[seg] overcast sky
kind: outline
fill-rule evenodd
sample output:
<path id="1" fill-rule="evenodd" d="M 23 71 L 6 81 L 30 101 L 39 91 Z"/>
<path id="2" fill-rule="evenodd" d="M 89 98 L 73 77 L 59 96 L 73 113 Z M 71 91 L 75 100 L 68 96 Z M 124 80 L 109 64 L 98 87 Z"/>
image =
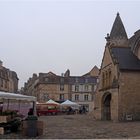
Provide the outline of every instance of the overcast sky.
<path id="1" fill-rule="evenodd" d="M 140 1 L 129 1 L 123 0 L 117 1 L 111 0 L 107 1 L 103 0 L 36 0 L 0 0 L 0 60 L 2 60 L 4 66 L 12 70 L 17 72 L 19 79 L 19 88 L 31 77 L 33 73 L 37 73 L 42 72 L 46 73 L 51 71 L 59 75 L 64 72 L 68 69 L 70 69 L 72 75 L 82 75 L 88 72 L 96 65 L 100 67 L 104 49 L 106 41 L 105 40 L 106 33 L 110 33 L 117 12 L 119 12 L 124 25 L 128 35 L 128 37 L 132 36 L 134 32 L 140 28 Z"/>

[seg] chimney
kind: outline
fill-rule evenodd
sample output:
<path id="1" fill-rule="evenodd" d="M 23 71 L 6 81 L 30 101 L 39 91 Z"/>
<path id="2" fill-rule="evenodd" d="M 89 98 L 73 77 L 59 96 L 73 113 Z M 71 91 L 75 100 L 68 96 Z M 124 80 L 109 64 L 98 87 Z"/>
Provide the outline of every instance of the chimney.
<path id="1" fill-rule="evenodd" d="M 70 75 L 70 70 L 68 68 L 64 75 L 65 77 L 69 77 Z"/>
<path id="2" fill-rule="evenodd" d="M 3 63 L 0 59 L 0 67 L 4 66 L 3 65 Z"/>
<path id="3" fill-rule="evenodd" d="M 61 76 L 64 77 L 64 73 L 61 73 Z"/>

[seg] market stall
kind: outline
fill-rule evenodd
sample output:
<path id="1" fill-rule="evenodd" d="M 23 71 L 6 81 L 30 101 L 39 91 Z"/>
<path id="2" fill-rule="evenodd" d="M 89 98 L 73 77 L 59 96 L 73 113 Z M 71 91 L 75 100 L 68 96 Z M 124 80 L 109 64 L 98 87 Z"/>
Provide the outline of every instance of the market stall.
<path id="1" fill-rule="evenodd" d="M 36 97 L 23 95 L 19 94 L 12 93 L 6 92 L 4 92 L 0 91 L 0 134 L 2 134 L 6 132 L 7 131 L 17 131 L 17 130 L 20 125 L 22 120 L 27 117 L 29 109 L 32 108 L 33 110 L 33 114 L 36 115 Z"/>
<path id="2" fill-rule="evenodd" d="M 34 109 L 34 114 L 36 114 L 36 97 L 32 96 L 30 96 L 18 94 L 13 93 L 5 92 L 0 91 L 0 105 L 1 111 L 11 110 L 15 110 L 22 114 L 23 115 L 27 116 L 28 114 L 29 109 L 32 108 Z"/>
<path id="3" fill-rule="evenodd" d="M 60 113 L 60 104 L 56 102 L 51 99 L 50 100 L 44 103 L 37 103 L 37 114 L 38 116 L 47 115 L 58 115 L 56 114 Z"/>
<path id="4" fill-rule="evenodd" d="M 62 103 L 61 104 L 61 108 L 62 112 L 69 114 L 77 114 L 77 113 L 79 109 L 80 105 L 76 103 L 69 100 L 67 100 Z"/>

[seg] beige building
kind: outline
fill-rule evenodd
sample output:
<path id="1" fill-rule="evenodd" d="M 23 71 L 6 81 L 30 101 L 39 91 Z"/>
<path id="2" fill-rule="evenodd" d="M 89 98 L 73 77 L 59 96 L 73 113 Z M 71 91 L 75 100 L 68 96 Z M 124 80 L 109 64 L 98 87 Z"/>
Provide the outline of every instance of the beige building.
<path id="1" fill-rule="evenodd" d="M 139 30 L 130 38 L 128 38 L 123 24 L 119 14 L 118 13 L 115 20 L 111 31 L 109 35 L 108 33 L 106 39 L 107 41 L 103 57 L 99 74 L 99 81 L 98 92 L 95 96 L 95 103 L 94 110 L 96 119 L 103 120 L 123 121 L 128 120 L 140 120 L 140 30 Z"/>
<path id="2" fill-rule="evenodd" d="M 32 78 L 29 78 L 29 79 L 26 84 L 25 82 L 24 90 L 24 94 L 29 95 L 31 95 L 37 97 L 37 101 L 40 102 L 45 102 L 51 99 L 60 103 L 68 99 L 72 101 L 76 102 L 82 105 L 86 106 L 89 111 L 92 109 L 93 109 L 93 94 L 95 94 L 95 91 L 98 80 L 98 75 L 99 69 L 95 66 L 90 72 L 82 76 L 70 76 L 70 71 L 68 70 L 63 74 L 60 76 L 55 74 L 51 72 L 45 73 L 39 73 L 39 75 L 33 74 Z"/>
<path id="3" fill-rule="evenodd" d="M 47 72 L 49 73 L 39 73 L 39 75 L 33 74 L 33 77 L 28 80 L 24 87 L 24 94 L 29 95 L 31 95 L 37 97 L 37 101 L 40 102 L 45 102 L 49 100 L 50 99 L 57 101 L 63 101 L 67 99 L 68 99 L 69 92 L 68 94 L 69 89 L 68 82 L 68 78 L 63 76 L 59 76 L 51 72 Z"/>
<path id="4" fill-rule="evenodd" d="M 18 78 L 16 72 L 10 70 L 4 67 L 2 61 L 0 61 L 0 91 L 8 92 L 17 93 L 18 89 Z"/>
<path id="5" fill-rule="evenodd" d="M 96 91 L 98 80 L 99 69 L 98 69 L 96 65 L 90 72 L 82 76 L 75 76 L 71 77 L 71 83 L 70 81 L 71 87 L 71 100 L 77 103 L 82 106 L 85 106 L 86 110 L 90 112 L 93 111 L 94 107 L 94 95 Z"/>

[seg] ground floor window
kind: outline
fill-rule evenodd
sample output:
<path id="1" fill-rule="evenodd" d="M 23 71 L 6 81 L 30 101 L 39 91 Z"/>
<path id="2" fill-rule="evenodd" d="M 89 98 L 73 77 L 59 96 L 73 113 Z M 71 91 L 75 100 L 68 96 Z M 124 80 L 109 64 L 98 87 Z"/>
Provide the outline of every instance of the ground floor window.
<path id="1" fill-rule="evenodd" d="M 64 94 L 60 94 L 60 101 L 64 100 Z"/>

